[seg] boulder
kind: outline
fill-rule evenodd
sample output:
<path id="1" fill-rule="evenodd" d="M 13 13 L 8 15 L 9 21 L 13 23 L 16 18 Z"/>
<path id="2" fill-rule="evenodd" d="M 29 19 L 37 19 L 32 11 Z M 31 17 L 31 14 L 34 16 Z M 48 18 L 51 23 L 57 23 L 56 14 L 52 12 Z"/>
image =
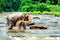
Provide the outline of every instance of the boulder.
<path id="1" fill-rule="evenodd" d="M 31 28 L 29 29 L 47 29 L 47 27 L 42 26 L 38 26 L 34 25 L 29 27 Z"/>
<path id="2" fill-rule="evenodd" d="M 33 17 L 33 19 L 41 19 L 38 17 Z"/>

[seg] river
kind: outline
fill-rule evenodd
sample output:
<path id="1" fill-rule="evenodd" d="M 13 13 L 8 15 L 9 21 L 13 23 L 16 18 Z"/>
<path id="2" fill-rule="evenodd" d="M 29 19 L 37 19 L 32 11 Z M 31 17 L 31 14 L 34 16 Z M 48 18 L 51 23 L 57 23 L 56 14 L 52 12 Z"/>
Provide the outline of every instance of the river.
<path id="1" fill-rule="evenodd" d="M 30 30 L 30 29 L 26 29 L 26 32 L 25 33 L 8 33 L 7 31 L 8 31 L 8 27 L 6 27 L 6 16 L 7 14 L 2 16 L 2 17 L 0 17 L 0 40 L 48 40 L 48 38 L 50 38 L 54 40 L 53 38 L 56 38 L 56 40 L 60 40 L 59 38 L 56 38 L 56 37 L 60 37 L 60 17 L 57 17 L 53 15 L 30 15 L 32 19 L 32 21 L 34 21 L 35 22 L 35 25 L 43 25 L 49 28 L 44 30 Z M 39 17 L 39 18 L 34 18 L 34 17 Z M 52 37 L 53 37 L 53 38 Z"/>

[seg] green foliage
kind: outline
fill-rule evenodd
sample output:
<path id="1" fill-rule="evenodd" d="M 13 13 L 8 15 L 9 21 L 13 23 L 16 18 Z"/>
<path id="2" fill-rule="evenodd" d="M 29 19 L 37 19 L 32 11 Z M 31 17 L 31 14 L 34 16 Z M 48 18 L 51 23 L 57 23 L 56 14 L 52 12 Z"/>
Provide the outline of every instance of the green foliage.
<path id="1" fill-rule="evenodd" d="M 41 11 L 40 12 L 46 11 L 50 12 L 51 11 L 60 11 L 59 8 L 59 5 L 58 7 L 53 5 L 59 4 L 58 3 L 57 4 L 58 0 L 28 0 L 30 1 L 26 0 L 20 0 L 22 1 L 21 5 L 18 10 L 18 11 L 23 12 L 30 12 L 39 11 L 37 12 Z M 50 6 L 51 3 L 52 6 Z M 57 7 L 58 9 L 56 9 Z"/>
<path id="2" fill-rule="evenodd" d="M 3 10 L 3 11 L 7 12 L 12 11 L 17 11 L 18 7 L 19 9 L 20 4 L 20 0 L 16 1 L 18 0 L 1 0 L 0 3 Z"/>
<path id="3" fill-rule="evenodd" d="M 60 0 L 58 0 L 58 4 L 60 5 Z"/>
<path id="4" fill-rule="evenodd" d="M 49 6 L 52 12 L 60 12 L 60 6 L 58 5 L 51 5 Z"/>
<path id="5" fill-rule="evenodd" d="M 0 0 L 0 12 L 4 12 L 2 11 L 6 12 L 10 12 L 11 11 L 12 12 L 13 11 L 26 12 L 45 12 L 43 11 L 52 12 L 60 12 L 60 0 Z"/>
<path id="6" fill-rule="evenodd" d="M 50 9 L 47 5 L 47 4 L 42 3 L 39 7 L 39 9 L 41 12 L 46 11 L 50 11 Z"/>
<path id="7" fill-rule="evenodd" d="M 33 5 L 28 6 L 30 5 L 22 6 L 22 8 L 19 8 L 18 11 L 24 11 L 29 12 L 40 11 L 41 12 L 46 11 L 50 11 L 50 8 L 46 5 L 48 4 L 40 3 L 42 4 L 38 3 Z"/>
<path id="8" fill-rule="evenodd" d="M 2 13 L 2 10 L 3 12 L 1 5 L 0 7 L 0 13 Z"/>

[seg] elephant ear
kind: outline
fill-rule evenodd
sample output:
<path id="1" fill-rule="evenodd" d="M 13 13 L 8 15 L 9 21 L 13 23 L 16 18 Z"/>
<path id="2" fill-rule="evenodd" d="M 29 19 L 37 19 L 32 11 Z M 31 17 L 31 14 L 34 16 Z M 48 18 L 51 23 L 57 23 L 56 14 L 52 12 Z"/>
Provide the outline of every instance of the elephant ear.
<path id="1" fill-rule="evenodd" d="M 25 17 L 21 16 L 20 15 L 19 20 L 23 20 L 24 18 Z"/>

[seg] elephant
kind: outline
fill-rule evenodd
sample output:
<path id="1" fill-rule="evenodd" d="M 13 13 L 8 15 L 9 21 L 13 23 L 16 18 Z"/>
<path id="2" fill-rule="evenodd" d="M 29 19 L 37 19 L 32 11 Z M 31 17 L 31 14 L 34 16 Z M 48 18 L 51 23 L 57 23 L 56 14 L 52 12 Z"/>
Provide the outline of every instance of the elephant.
<path id="1" fill-rule="evenodd" d="M 32 22 L 30 15 L 28 13 L 15 13 L 15 14 L 14 13 L 7 16 L 6 19 L 7 20 L 7 24 L 9 29 L 12 29 L 13 28 L 13 26 L 18 26 L 19 25 L 20 27 L 22 24 L 23 26 L 30 26 L 30 25 L 34 25 L 36 23 Z M 26 28 L 23 28 L 26 29 Z M 17 25 L 18 24 L 18 25 Z M 21 25 L 20 24 L 21 24 Z"/>
<path id="2" fill-rule="evenodd" d="M 30 15 L 27 13 L 25 14 L 24 15 L 24 21 L 26 21 L 27 26 L 34 25 L 35 25 L 35 22 L 32 22 Z"/>
<path id="3" fill-rule="evenodd" d="M 16 25 L 16 23 L 18 20 L 23 18 L 23 13 L 16 13 L 14 14 L 15 13 L 11 14 L 6 17 L 7 23 L 9 29 L 13 29 L 11 28 Z"/>

